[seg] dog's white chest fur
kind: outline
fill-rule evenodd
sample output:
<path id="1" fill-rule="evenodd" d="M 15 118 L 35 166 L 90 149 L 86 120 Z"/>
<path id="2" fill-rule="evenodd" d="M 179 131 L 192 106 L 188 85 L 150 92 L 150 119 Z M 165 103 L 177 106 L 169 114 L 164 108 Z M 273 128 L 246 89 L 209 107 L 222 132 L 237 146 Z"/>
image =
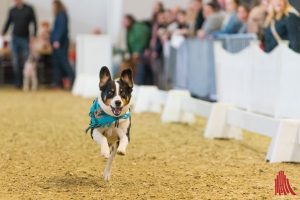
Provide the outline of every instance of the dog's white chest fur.
<path id="1" fill-rule="evenodd" d="M 101 134 L 106 137 L 108 144 L 112 144 L 118 141 L 119 140 L 119 136 L 123 134 L 124 132 L 126 133 L 130 123 L 130 120 L 128 119 L 121 119 L 120 118 L 118 127 L 115 126 L 115 124 L 112 124 L 111 127 L 107 128 L 97 128 L 97 130 L 99 133 L 103 133 Z"/>

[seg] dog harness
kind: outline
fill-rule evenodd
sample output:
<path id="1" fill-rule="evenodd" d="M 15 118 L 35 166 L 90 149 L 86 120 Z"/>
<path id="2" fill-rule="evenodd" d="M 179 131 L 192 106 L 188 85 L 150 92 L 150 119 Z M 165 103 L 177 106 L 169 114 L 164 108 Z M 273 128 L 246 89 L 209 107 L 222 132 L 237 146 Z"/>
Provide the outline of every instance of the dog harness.
<path id="1" fill-rule="evenodd" d="M 121 116 L 116 117 L 109 115 L 103 111 L 99 103 L 98 102 L 98 98 L 96 98 L 93 102 L 93 103 L 90 109 L 89 115 L 91 119 L 90 122 L 89 126 L 86 130 L 86 134 L 90 129 L 91 131 L 91 136 L 93 139 L 92 134 L 94 129 L 100 127 L 106 128 L 105 127 L 109 128 L 114 122 L 116 128 L 117 127 L 118 127 L 120 118 L 121 119 L 126 119 L 130 118 L 131 114 L 130 111 Z"/>

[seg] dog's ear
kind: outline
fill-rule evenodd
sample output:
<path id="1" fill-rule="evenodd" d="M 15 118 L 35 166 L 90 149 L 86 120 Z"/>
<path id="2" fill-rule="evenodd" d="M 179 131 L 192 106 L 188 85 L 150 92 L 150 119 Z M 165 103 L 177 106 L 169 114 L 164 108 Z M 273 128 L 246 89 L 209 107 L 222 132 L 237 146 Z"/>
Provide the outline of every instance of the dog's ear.
<path id="1" fill-rule="evenodd" d="M 103 66 L 100 71 L 99 75 L 100 83 L 99 81 L 99 85 L 100 91 L 103 87 L 104 86 L 105 86 L 107 82 L 111 80 L 111 75 L 109 69 L 105 66 Z"/>
<path id="2" fill-rule="evenodd" d="M 122 71 L 121 75 L 120 80 L 125 83 L 131 88 L 133 88 L 133 79 L 132 70 L 130 69 L 126 69 Z"/>

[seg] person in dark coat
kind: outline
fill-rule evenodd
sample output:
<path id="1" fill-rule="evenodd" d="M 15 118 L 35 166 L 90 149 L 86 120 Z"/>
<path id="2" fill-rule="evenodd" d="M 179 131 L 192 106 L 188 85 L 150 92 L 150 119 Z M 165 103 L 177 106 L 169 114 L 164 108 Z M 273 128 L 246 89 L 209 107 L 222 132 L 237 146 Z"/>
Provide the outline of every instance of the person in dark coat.
<path id="1" fill-rule="evenodd" d="M 31 36 L 29 28 L 32 23 L 34 26 L 34 31 L 33 36 L 36 36 L 37 30 L 37 24 L 35 15 L 34 11 L 32 7 L 26 4 L 21 0 L 14 0 L 15 6 L 10 9 L 5 25 L 2 32 L 2 36 L 6 34 L 11 25 L 13 25 L 12 42 L 11 41 L 12 56 L 13 66 L 15 78 L 15 83 L 16 87 L 21 88 L 22 86 L 22 69 L 26 60 L 27 60 L 29 53 L 29 41 Z"/>
<path id="2" fill-rule="evenodd" d="M 195 8 L 197 11 L 196 19 L 195 24 L 195 28 L 194 26 L 195 33 L 200 29 L 201 29 L 204 22 L 205 21 L 203 13 L 203 9 L 202 0 L 194 0 L 194 4 Z"/>
<path id="3" fill-rule="evenodd" d="M 300 53 L 300 15 L 294 12 L 291 13 L 290 12 L 286 20 L 287 31 L 287 35 L 289 42 L 289 47 L 296 52 Z"/>
<path id="4" fill-rule="evenodd" d="M 267 52 L 271 52 L 282 40 L 286 40 L 287 39 L 287 35 L 285 18 L 277 20 L 274 22 L 274 26 L 278 35 L 280 36 L 280 37 L 279 41 L 274 35 L 272 31 L 271 26 L 268 26 L 264 31 L 264 50 Z"/>
<path id="5" fill-rule="evenodd" d="M 153 83 L 161 89 L 165 89 L 164 88 L 166 84 L 165 82 L 164 67 L 163 62 L 164 64 L 163 55 L 163 45 L 160 34 L 160 30 L 165 30 L 166 27 L 165 14 L 163 11 L 158 13 L 157 14 L 153 21 L 152 28 L 152 32 L 149 44 L 149 52 L 150 62 L 153 78 Z"/>
<path id="6" fill-rule="evenodd" d="M 298 12 L 300 12 L 300 1 L 298 0 L 291 0 L 289 1 L 292 6 L 297 9 Z"/>
<path id="7" fill-rule="evenodd" d="M 55 16 L 54 25 L 51 34 L 51 43 L 53 47 L 53 53 L 52 57 L 53 61 L 53 79 L 52 81 L 53 87 L 60 87 L 62 81 L 63 81 L 63 85 L 65 89 L 70 89 L 73 78 L 73 71 L 71 67 L 68 59 L 69 39 L 68 18 L 66 10 L 63 4 L 60 0 L 53 0 L 53 8 Z"/>
<path id="8" fill-rule="evenodd" d="M 300 24 L 299 20 L 299 15 L 298 11 L 291 6 L 287 0 L 272 0 L 272 11 L 270 11 L 266 19 L 264 34 L 264 47 L 266 52 L 272 51 L 277 45 L 285 40 L 289 41 L 289 47 L 293 50 L 299 52 L 300 50 L 299 37 Z"/>

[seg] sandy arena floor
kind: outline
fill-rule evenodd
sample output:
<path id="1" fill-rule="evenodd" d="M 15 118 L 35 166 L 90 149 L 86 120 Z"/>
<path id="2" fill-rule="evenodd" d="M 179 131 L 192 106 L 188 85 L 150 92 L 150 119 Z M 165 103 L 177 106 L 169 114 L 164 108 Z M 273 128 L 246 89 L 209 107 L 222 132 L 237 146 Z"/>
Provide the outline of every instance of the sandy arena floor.
<path id="1" fill-rule="evenodd" d="M 146 114 L 134 115 L 131 136 L 132 140 L 129 146 L 126 157 L 117 156 L 113 166 L 112 178 L 109 183 L 104 182 L 101 177 L 105 161 L 99 156 L 99 147 L 83 132 L 89 123 L 88 112 L 92 100 L 85 100 L 65 92 L 44 91 L 26 94 L 9 89 L 0 89 L 0 96 L 0 199 L 133 199 L 274 199 L 274 178 L 279 170 L 284 170 L 296 192 L 300 194 L 300 164 L 267 164 L 264 159 L 269 140 L 263 137 L 246 133 L 244 141 L 212 140 L 206 140 L 202 137 L 205 120 L 199 119 L 197 124 L 191 126 L 175 124 L 160 124 L 159 115 L 153 114 Z M 290 195 L 284 199 L 291 199 Z"/>

